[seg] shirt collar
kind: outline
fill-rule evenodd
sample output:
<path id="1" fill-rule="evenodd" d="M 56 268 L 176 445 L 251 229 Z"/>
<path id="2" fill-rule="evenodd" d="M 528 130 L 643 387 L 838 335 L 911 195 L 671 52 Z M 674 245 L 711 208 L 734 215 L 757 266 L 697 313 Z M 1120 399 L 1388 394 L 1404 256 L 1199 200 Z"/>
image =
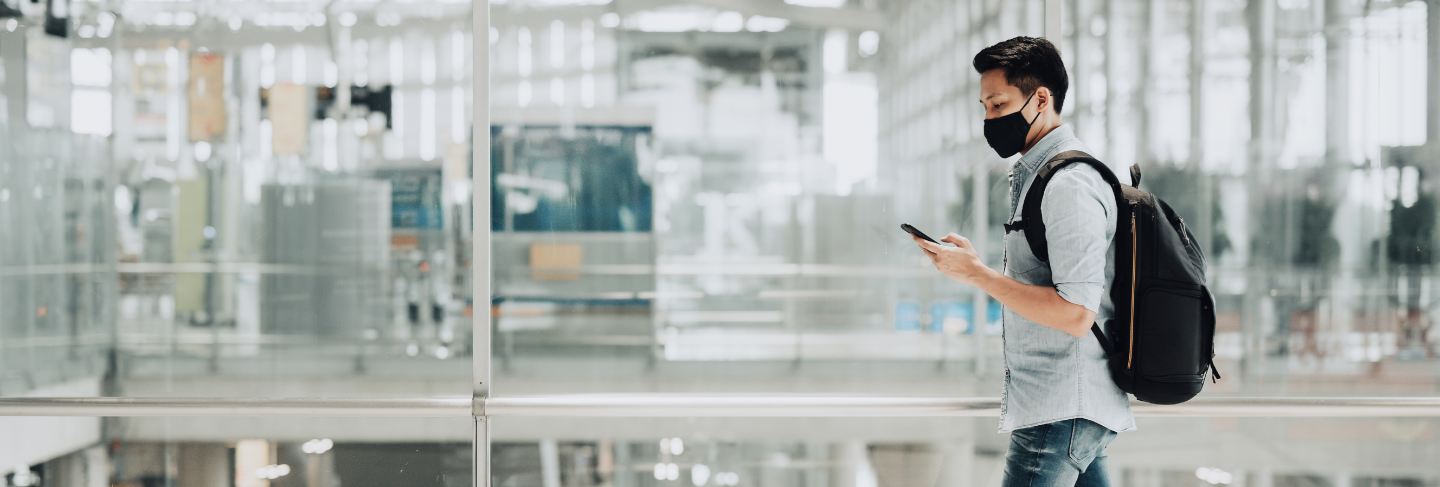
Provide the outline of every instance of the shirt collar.
<path id="1" fill-rule="evenodd" d="M 1024 155 L 1016 163 L 1014 169 L 1018 172 L 1031 173 L 1038 170 L 1039 166 L 1053 157 L 1055 153 L 1061 144 L 1075 138 L 1072 128 L 1067 124 L 1061 124 L 1053 129 L 1043 137 Z"/>

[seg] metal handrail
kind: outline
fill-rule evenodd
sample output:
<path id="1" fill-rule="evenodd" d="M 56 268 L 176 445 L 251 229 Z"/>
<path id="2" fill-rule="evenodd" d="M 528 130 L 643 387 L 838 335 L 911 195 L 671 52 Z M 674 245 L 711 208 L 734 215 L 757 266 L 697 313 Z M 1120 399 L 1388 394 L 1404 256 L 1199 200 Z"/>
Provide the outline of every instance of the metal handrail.
<path id="1" fill-rule="evenodd" d="M 77 398 L 30 397 L 0 398 L 0 416 L 171 417 L 215 416 L 480 417 L 790 417 L 995 417 L 999 411 L 999 399 L 992 397 L 901 397 L 802 395 L 692 395 L 639 393 L 635 394 L 583 394 L 522 396 L 476 399 L 466 396 L 444 396 L 424 398 L 361 398 L 295 399 L 85 397 Z M 1135 402 L 1133 408 L 1137 416 L 1164 417 L 1440 417 L 1440 397 L 1289 397 L 1209 396 L 1178 405 L 1161 406 Z"/>
<path id="2" fill-rule="evenodd" d="M 28 397 L 0 398 L 0 416 L 165 417 L 309 416 L 384 417 L 460 417 L 472 415 L 474 401 L 468 396 L 445 396 L 414 399 L 360 398 L 312 399 L 170 398 L 114 397 Z"/>

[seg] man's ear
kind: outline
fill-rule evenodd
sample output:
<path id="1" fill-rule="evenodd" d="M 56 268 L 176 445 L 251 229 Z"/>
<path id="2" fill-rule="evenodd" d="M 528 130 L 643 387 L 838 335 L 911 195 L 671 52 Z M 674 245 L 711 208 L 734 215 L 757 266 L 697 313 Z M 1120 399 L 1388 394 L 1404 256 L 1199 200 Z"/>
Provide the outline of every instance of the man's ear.
<path id="1" fill-rule="evenodd" d="M 1047 87 L 1041 86 L 1036 88 L 1035 96 L 1036 102 L 1035 107 L 1038 113 L 1043 113 L 1052 106 L 1053 101 L 1050 90 Z"/>

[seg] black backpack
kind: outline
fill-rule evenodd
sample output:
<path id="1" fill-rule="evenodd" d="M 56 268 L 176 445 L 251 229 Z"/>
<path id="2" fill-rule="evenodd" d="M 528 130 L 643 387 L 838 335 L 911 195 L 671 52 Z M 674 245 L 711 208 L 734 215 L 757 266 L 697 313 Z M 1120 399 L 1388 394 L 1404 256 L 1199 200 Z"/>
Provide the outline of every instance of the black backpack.
<path id="1" fill-rule="evenodd" d="M 1213 361 L 1213 340 L 1215 328 L 1214 301 L 1205 284 L 1205 255 L 1181 218 L 1160 198 L 1139 189 L 1140 171 L 1132 166 L 1132 186 L 1123 186 L 1109 167 L 1082 151 L 1064 151 L 1041 166 L 1025 198 L 1020 221 L 1007 226 L 1007 230 L 1023 230 L 1032 251 L 1041 261 L 1048 262 L 1048 248 L 1040 205 L 1051 176 L 1072 162 L 1086 164 L 1097 170 L 1114 191 L 1118 210 L 1115 276 L 1110 290 L 1115 318 L 1091 327 L 1106 353 L 1113 381 L 1123 390 L 1142 401 L 1157 404 L 1177 404 L 1193 398 L 1201 391 L 1209 371 L 1213 380 L 1221 379 Z"/>

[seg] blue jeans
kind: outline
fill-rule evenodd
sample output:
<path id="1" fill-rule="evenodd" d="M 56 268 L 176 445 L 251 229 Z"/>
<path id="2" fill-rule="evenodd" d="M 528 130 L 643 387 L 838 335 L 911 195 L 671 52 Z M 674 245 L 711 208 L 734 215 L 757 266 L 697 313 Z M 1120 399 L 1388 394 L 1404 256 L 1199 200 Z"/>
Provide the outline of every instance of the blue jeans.
<path id="1" fill-rule="evenodd" d="M 1116 433 L 1100 425 L 1086 419 L 1070 419 L 1013 431 L 1006 459 L 1003 487 L 1105 487 L 1109 485 L 1104 459 L 1106 447 L 1116 438 Z"/>

